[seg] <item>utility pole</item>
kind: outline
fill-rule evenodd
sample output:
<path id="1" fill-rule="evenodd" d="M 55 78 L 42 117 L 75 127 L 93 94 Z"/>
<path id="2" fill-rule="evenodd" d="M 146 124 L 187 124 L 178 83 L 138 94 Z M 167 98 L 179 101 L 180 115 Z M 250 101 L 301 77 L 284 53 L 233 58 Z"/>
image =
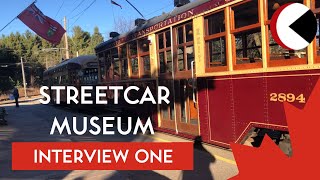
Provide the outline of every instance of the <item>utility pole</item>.
<path id="1" fill-rule="evenodd" d="M 21 56 L 21 67 L 23 80 L 24 90 L 25 98 L 27 98 L 26 82 L 25 75 L 24 66 L 23 62 L 23 58 Z"/>
<path id="2" fill-rule="evenodd" d="M 67 21 L 65 16 L 64 19 L 64 29 L 66 30 L 65 35 L 65 41 L 66 55 L 66 59 L 67 59 L 71 58 L 69 56 L 69 48 L 68 43 L 67 28 Z"/>

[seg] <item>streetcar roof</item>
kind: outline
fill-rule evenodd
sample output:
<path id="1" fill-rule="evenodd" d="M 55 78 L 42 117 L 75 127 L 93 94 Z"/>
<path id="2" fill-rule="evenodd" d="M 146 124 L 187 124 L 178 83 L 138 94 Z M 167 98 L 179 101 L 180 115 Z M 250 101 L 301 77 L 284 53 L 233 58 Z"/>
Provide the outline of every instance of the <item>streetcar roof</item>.
<path id="1" fill-rule="evenodd" d="M 95 55 L 83 55 L 85 56 L 81 56 L 67 60 L 66 60 L 59 64 L 55 66 L 50 68 L 43 73 L 46 73 L 51 72 L 53 70 L 61 67 L 66 66 L 69 64 L 77 64 L 81 66 L 81 67 L 85 67 L 88 63 L 93 62 L 93 63 L 98 61 L 97 60 L 97 59 Z"/>
<path id="2" fill-rule="evenodd" d="M 165 13 L 159 16 L 154 17 L 146 21 L 143 25 L 139 26 L 137 26 L 132 30 L 126 33 L 122 34 L 117 37 L 111 39 L 100 44 L 95 48 L 96 50 L 104 47 L 104 46 L 114 42 L 122 38 L 124 38 L 130 35 L 147 28 L 158 23 L 175 16 L 187 11 L 191 9 L 207 2 L 211 0 L 209 0 L 198 0 L 191 2 L 183 6 L 174 8 L 174 10 L 173 11 L 169 13 Z M 213 1 L 220 1 L 218 0 L 212 0 Z"/>

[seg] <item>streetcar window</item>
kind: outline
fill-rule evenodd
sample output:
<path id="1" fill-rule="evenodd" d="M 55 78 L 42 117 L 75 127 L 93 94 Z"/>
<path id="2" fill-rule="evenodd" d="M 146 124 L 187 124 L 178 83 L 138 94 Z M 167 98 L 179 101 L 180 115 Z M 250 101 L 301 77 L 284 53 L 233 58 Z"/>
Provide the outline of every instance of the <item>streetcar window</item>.
<path id="1" fill-rule="evenodd" d="M 177 27 L 177 31 L 178 37 L 177 35 L 178 39 L 178 44 L 183 44 L 184 42 L 184 35 L 183 26 L 178 28 Z"/>
<path id="2" fill-rule="evenodd" d="M 167 47 L 171 47 L 171 35 L 170 31 L 166 31 L 165 34 L 166 41 L 165 39 L 166 48 Z"/>
<path id="3" fill-rule="evenodd" d="M 172 63 L 171 44 L 171 35 L 170 30 L 167 31 L 163 32 L 158 34 L 157 36 L 158 46 L 158 50 L 159 68 L 160 66 L 159 71 L 161 74 L 164 73 L 172 72 Z"/>
<path id="4" fill-rule="evenodd" d="M 190 47 L 186 47 L 187 61 L 187 66 L 188 70 L 191 70 L 192 66 L 191 68 L 192 62 L 193 60 L 194 62 L 194 47 L 192 46 L 188 46 Z"/>
<path id="5" fill-rule="evenodd" d="M 232 7 L 233 16 L 234 20 L 234 24 L 232 24 L 233 42 L 236 45 L 234 50 L 236 55 L 235 60 L 237 65 L 246 64 L 253 63 L 251 64 L 258 63 L 262 68 L 262 43 L 261 30 L 259 20 L 259 15 L 258 10 L 259 8 L 257 0 L 252 0 L 242 4 Z M 256 67 L 255 65 L 250 67 Z"/>
<path id="6" fill-rule="evenodd" d="M 175 120 L 175 116 L 174 101 L 175 103 L 173 93 L 170 93 L 169 99 L 170 103 L 170 104 L 163 103 L 162 102 L 160 111 L 162 119 L 163 120 L 168 120 L 173 121 Z M 170 92 L 173 92 L 173 81 L 171 80 L 163 80 L 159 82 L 159 84 L 168 88 Z"/>
<path id="7" fill-rule="evenodd" d="M 270 30 L 269 31 L 269 52 L 270 56 L 269 57 L 271 61 L 278 60 L 285 60 L 302 59 L 306 59 L 307 54 L 306 53 L 306 48 L 301 50 L 288 50 L 283 48 L 278 44 L 274 40 Z M 268 26 L 269 28 L 271 27 L 269 26 Z M 306 60 L 305 61 L 306 63 Z"/>
<path id="8" fill-rule="evenodd" d="M 121 74 L 121 78 L 126 79 L 128 76 L 128 64 L 127 51 L 127 47 L 128 46 L 124 45 L 120 48 L 121 56 L 120 54 L 121 61 L 120 59 L 121 63 L 121 68 L 122 66 L 121 70 L 122 70 Z"/>
<path id="9" fill-rule="evenodd" d="M 158 35 L 158 47 L 159 49 L 163 49 L 164 47 L 164 34 L 162 33 Z"/>
<path id="10" fill-rule="evenodd" d="M 287 3 L 302 3 L 303 5 L 303 0 L 269 0 L 267 1 L 268 5 L 268 18 L 270 21 L 275 11 L 283 5 Z"/>
<path id="11" fill-rule="evenodd" d="M 184 27 L 186 28 L 186 42 L 194 41 L 193 40 L 193 28 L 192 24 L 188 24 Z"/>
<path id="12" fill-rule="evenodd" d="M 113 81 L 114 78 L 119 79 L 120 75 L 120 62 L 118 52 L 118 48 L 113 48 L 110 53 L 111 53 L 111 63 L 113 66 L 113 72 L 111 68 L 110 70 L 110 77 Z"/>
<path id="13" fill-rule="evenodd" d="M 258 23 L 259 22 L 258 5 L 258 0 L 251 0 L 251 1 L 238 5 L 232 8 L 232 9 L 234 13 L 234 17 L 235 25 L 234 24 L 235 29 Z"/>
<path id="14" fill-rule="evenodd" d="M 262 52 L 261 43 L 261 33 L 259 28 L 255 30 L 243 33 L 236 34 L 235 36 L 236 46 L 236 60 L 237 64 L 253 63 L 262 61 L 261 57 Z"/>
<path id="15" fill-rule="evenodd" d="M 225 32 L 225 20 L 224 11 L 220 11 L 222 12 L 219 12 L 209 16 L 210 17 L 206 17 L 207 27 L 208 27 L 206 33 L 207 31 L 207 35 L 211 35 L 219 33 Z"/>
<path id="16" fill-rule="evenodd" d="M 139 74 L 139 69 L 137 53 L 138 52 L 137 45 L 137 41 L 133 41 L 129 43 L 129 53 L 130 63 L 132 71 L 132 76 L 138 76 Z"/>
<path id="17" fill-rule="evenodd" d="M 180 48 L 179 47 L 177 53 L 178 59 L 178 65 L 179 71 L 181 71 L 185 69 L 184 56 L 184 47 Z"/>
<path id="18" fill-rule="evenodd" d="M 139 47 L 141 52 L 149 52 L 149 44 L 148 39 L 141 39 L 143 40 L 139 40 Z"/>
<path id="19" fill-rule="evenodd" d="M 225 30 L 225 18 L 224 11 L 221 11 L 209 16 L 205 18 L 206 28 L 207 26 L 206 33 L 206 44 L 207 64 L 207 68 L 212 68 L 216 67 L 225 66 L 227 65 L 226 56 L 226 43 L 225 39 L 226 35 Z"/>
<path id="20" fill-rule="evenodd" d="M 139 54 L 141 62 L 141 64 L 143 68 L 141 73 L 143 77 L 150 77 L 151 73 L 150 59 L 149 54 L 149 40 L 147 38 L 143 38 L 138 41 L 139 43 Z"/>
<path id="21" fill-rule="evenodd" d="M 132 58 L 131 61 L 132 75 L 138 76 L 137 75 L 139 74 L 139 70 L 138 67 L 139 69 L 138 62 L 138 58 L 136 57 L 134 58 Z"/>
<path id="22" fill-rule="evenodd" d="M 208 58 L 209 58 L 209 62 L 208 66 L 210 67 L 225 66 L 227 65 L 226 60 L 226 55 L 225 51 L 226 47 L 225 37 L 222 37 L 218 38 L 211 40 L 207 42 L 207 46 L 209 55 Z"/>
<path id="23" fill-rule="evenodd" d="M 120 77 L 120 63 L 119 58 L 115 58 L 114 61 L 114 76 L 116 77 Z"/>
<path id="24" fill-rule="evenodd" d="M 288 65 L 293 64 L 303 64 L 307 62 L 307 53 L 306 48 L 301 50 L 296 51 L 294 50 L 288 50 L 283 48 L 275 42 L 271 33 L 270 26 L 271 25 L 268 25 L 268 38 L 269 54 L 268 52 L 270 62 L 270 66 Z M 268 2 L 267 0 L 268 10 L 268 24 L 269 24 L 274 13 L 279 7 L 287 3 L 302 3 L 303 5 L 304 0 L 269 0 Z M 282 60 L 284 61 L 282 62 L 278 62 Z"/>
<path id="25" fill-rule="evenodd" d="M 147 56 L 145 56 L 141 58 L 143 62 L 144 71 L 144 75 L 148 76 L 148 75 L 152 74 L 150 73 L 151 71 L 150 62 L 150 58 L 148 54 Z"/>
<path id="26" fill-rule="evenodd" d="M 130 50 L 130 56 L 134 56 L 137 55 L 137 43 L 138 42 L 134 41 L 129 44 Z"/>
<path id="27" fill-rule="evenodd" d="M 168 72 L 172 72 L 173 70 L 172 71 L 173 67 L 172 56 L 171 50 L 169 51 L 167 51 L 166 54 L 166 63 L 167 61 L 166 68 L 167 73 Z"/>
<path id="28" fill-rule="evenodd" d="M 178 67 L 177 66 L 178 71 L 192 70 L 191 69 L 191 63 L 194 59 L 193 44 L 193 28 L 192 23 L 188 23 L 186 24 L 176 28 L 177 36 L 177 42 L 178 42 L 176 50 L 177 55 Z"/>
<path id="29" fill-rule="evenodd" d="M 160 69 L 160 73 L 165 73 L 166 71 L 166 65 L 164 52 L 160 52 L 159 55 Z"/>

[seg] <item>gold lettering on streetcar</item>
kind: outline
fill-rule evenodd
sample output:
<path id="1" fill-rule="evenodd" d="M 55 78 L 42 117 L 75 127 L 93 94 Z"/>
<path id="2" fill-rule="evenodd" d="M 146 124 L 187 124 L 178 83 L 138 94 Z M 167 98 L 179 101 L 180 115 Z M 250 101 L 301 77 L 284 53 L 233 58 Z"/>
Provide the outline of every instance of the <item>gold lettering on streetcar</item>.
<path id="1" fill-rule="evenodd" d="M 302 104 L 306 103 L 306 99 L 304 95 L 305 94 L 301 94 L 298 96 L 294 95 L 296 94 L 290 93 L 271 93 L 270 96 L 270 101 L 273 102 L 287 102 L 291 103 L 298 102 Z"/>

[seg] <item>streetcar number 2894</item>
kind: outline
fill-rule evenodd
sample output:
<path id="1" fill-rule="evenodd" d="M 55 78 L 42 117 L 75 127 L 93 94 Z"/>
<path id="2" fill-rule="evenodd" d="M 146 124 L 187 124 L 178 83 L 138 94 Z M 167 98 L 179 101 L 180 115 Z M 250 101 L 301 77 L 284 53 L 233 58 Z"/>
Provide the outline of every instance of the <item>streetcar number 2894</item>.
<path id="1" fill-rule="evenodd" d="M 306 99 L 303 94 L 301 94 L 298 96 L 294 95 L 296 94 L 290 93 L 273 93 L 271 94 L 270 95 L 270 101 L 273 102 L 287 102 L 294 103 L 292 102 L 306 103 Z"/>

